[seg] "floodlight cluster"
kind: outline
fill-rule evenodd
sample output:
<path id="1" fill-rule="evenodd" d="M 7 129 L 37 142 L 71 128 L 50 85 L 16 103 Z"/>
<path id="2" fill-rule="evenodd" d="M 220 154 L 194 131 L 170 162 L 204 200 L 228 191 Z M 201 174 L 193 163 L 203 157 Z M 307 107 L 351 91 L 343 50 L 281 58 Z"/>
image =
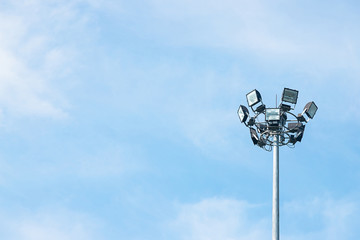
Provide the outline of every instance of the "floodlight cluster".
<path id="1" fill-rule="evenodd" d="M 304 132 L 306 123 L 311 119 L 313 119 L 318 108 L 314 102 L 312 101 L 306 104 L 302 112 L 296 115 L 290 111 L 295 109 L 298 97 L 298 91 L 288 88 L 284 88 L 282 95 L 281 102 L 277 108 L 266 108 L 266 105 L 262 101 L 261 94 L 256 89 L 250 92 L 246 96 L 248 105 L 254 114 L 254 116 L 250 116 L 250 112 L 246 106 L 240 105 L 238 109 L 238 115 L 241 122 L 250 129 L 250 135 L 254 144 L 270 152 L 275 144 L 275 136 L 278 136 L 278 142 L 279 146 L 286 145 L 293 148 L 297 142 L 301 142 Z"/>

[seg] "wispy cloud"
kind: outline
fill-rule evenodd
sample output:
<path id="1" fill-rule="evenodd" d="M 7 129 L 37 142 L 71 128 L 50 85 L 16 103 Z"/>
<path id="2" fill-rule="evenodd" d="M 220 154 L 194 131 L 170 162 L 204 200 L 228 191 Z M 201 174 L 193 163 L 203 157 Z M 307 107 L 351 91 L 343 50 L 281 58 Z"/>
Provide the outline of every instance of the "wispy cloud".
<path id="1" fill-rule="evenodd" d="M 52 207 L 52 208 L 43 209 L 38 211 L 30 210 L 32 211 L 26 211 L 9 214 L 3 211 L 0 219 L 1 223 L 1 232 L 0 234 L 1 238 L 10 240 L 14 239 L 23 240 L 44 240 L 48 239 L 61 240 L 65 239 L 72 240 L 83 240 L 100 239 L 99 231 L 101 227 L 101 223 L 87 215 L 69 210 L 65 208 Z"/>
<path id="2" fill-rule="evenodd" d="M 334 199 L 330 197 L 314 197 L 313 199 L 305 200 L 298 200 L 286 203 L 285 202 L 284 209 L 286 222 L 285 227 L 289 227 L 284 235 L 284 239 L 294 240 L 307 239 L 311 240 L 322 239 L 327 239 L 331 240 L 340 239 L 344 239 L 348 240 L 357 238 L 355 234 L 357 227 L 357 223 L 359 219 L 358 215 L 359 207 L 356 201 L 349 199 Z M 291 230 L 296 233 L 290 233 Z"/>
<path id="3" fill-rule="evenodd" d="M 195 240 L 258 240 L 267 238 L 270 234 L 268 229 L 269 223 L 263 219 L 253 221 L 249 216 L 249 210 L 255 207 L 248 203 L 232 199 L 218 198 L 209 198 L 193 204 L 185 204 L 180 207 L 179 215 L 178 216 L 171 226 L 175 229 L 178 239 Z"/>
<path id="4" fill-rule="evenodd" d="M 4 33 L 0 39 L 0 62 L 2 66 L 0 73 L 0 105 L 5 112 L 12 114 L 44 116 L 58 118 L 62 118 L 67 115 L 66 108 L 68 104 L 63 92 L 58 88 L 66 83 L 65 78 L 75 65 L 75 58 L 78 53 L 75 49 L 77 44 L 75 39 L 68 38 L 72 33 L 83 30 L 87 22 L 87 16 L 79 11 L 78 2 L 66 1 L 52 1 L 45 3 L 41 1 L 6 1 L 1 3 L 2 7 L 0 13 L 0 31 Z"/>
<path id="5" fill-rule="evenodd" d="M 170 225 L 172 230 L 175 230 L 178 239 L 211 240 L 223 239 L 230 240 L 248 240 L 265 239 L 271 237 L 271 219 L 255 217 L 254 210 L 260 206 L 243 201 L 226 198 L 208 198 L 196 203 L 180 205 L 177 218 Z M 292 240 L 308 239 L 312 240 L 321 239 L 343 239 L 347 240 L 356 239 L 355 232 L 357 228 L 358 216 L 358 204 L 350 200 L 337 200 L 330 197 L 315 197 L 311 200 L 297 200 L 290 202 L 286 202 L 281 208 L 281 235 L 283 239 Z"/>
<path id="6" fill-rule="evenodd" d="M 265 59 L 269 61 L 282 60 L 290 61 L 299 68 L 299 64 L 310 68 L 314 62 L 317 68 L 350 68 L 354 71 L 359 64 L 359 52 L 355 50 L 360 36 L 355 30 L 356 26 L 353 19 L 358 17 L 352 10 L 352 5 L 335 1 L 330 5 L 321 3 L 286 3 L 279 1 L 266 2 L 262 0 L 252 1 L 235 1 L 231 0 L 221 1 L 214 0 L 208 1 L 169 1 L 155 0 L 150 2 L 153 12 L 147 12 L 151 16 L 155 16 L 152 23 L 160 24 L 159 28 L 153 29 L 164 39 L 171 39 L 172 43 L 198 46 L 219 47 L 237 52 L 245 51 L 261 59 Z M 156 22 L 157 17 L 167 21 Z M 309 11 L 308 8 L 317 9 L 316 11 Z M 330 24 L 334 29 L 329 29 Z M 334 8 L 340 10 L 335 12 Z"/>

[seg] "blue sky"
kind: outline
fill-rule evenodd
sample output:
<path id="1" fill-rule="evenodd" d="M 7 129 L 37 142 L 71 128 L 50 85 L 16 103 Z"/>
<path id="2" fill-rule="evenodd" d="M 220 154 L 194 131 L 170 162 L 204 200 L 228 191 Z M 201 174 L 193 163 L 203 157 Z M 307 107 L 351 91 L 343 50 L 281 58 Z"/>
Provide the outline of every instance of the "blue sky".
<path id="1" fill-rule="evenodd" d="M 12 240 L 72 239 L 181 240 L 250 240 L 269 239 L 271 235 L 272 155 L 252 145 L 247 128 L 240 124 L 236 113 L 239 105 L 247 103 L 244 95 L 255 88 L 261 92 L 264 102 L 269 106 L 275 105 L 276 94 L 280 96 L 284 87 L 299 89 L 298 113 L 308 101 L 315 101 L 320 109 L 307 127 L 303 140 L 295 149 L 280 148 L 280 218 L 281 240 L 359 239 L 360 187 L 360 144 L 357 135 L 360 130 L 360 89 L 360 55 L 359 4 L 354 1 L 310 1 L 156 0 L 113 1 L 97 0 L 19 0 L 0 3 L 0 217 L 0 238 Z"/>

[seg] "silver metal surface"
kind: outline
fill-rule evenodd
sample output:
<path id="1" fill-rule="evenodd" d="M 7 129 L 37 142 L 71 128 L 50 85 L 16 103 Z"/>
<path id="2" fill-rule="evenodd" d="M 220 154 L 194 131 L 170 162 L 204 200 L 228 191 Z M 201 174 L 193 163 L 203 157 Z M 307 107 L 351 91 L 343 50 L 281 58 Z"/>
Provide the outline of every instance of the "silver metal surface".
<path id="1" fill-rule="evenodd" d="M 273 155 L 273 192 L 272 213 L 272 240 L 279 240 L 279 140 L 280 136 L 275 134 L 274 138 Z"/>

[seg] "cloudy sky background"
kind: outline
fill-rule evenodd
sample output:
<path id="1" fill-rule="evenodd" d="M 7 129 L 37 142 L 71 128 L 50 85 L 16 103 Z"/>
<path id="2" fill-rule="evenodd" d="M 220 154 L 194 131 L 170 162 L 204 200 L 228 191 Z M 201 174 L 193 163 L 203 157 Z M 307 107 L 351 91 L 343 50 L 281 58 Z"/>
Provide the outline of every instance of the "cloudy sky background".
<path id="1" fill-rule="evenodd" d="M 268 106 L 274 106 L 284 87 L 300 90 L 296 111 L 300 112 L 307 102 L 314 100 L 320 108 L 317 114 L 307 127 L 303 140 L 294 150 L 283 146 L 280 151 L 280 217 L 281 238 L 285 240 L 307 240 L 359 240 L 360 186 L 360 142 L 357 135 L 360 130 L 360 55 L 359 4 L 355 1 L 306 1 L 162 0 L 107 1 L 103 0 L 20 0 L 0 2 L 0 238 L 14 240 L 70 239 L 183 240 L 250 240 L 271 239 L 272 154 L 253 146 L 247 128 L 240 124 L 236 112 L 239 104 L 246 104 L 245 94 L 257 88 Z"/>

